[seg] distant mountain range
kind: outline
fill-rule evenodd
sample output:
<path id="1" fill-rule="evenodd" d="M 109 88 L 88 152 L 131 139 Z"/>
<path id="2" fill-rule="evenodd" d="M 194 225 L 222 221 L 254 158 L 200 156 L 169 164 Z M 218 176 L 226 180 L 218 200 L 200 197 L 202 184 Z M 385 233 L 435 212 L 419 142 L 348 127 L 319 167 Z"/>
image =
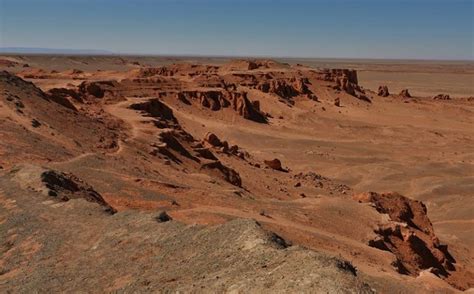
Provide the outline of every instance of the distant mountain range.
<path id="1" fill-rule="evenodd" d="M 0 53 L 4 53 L 27 54 L 68 54 L 91 55 L 98 55 L 113 54 L 113 52 L 105 50 L 87 49 L 70 49 L 48 48 L 22 47 L 0 47 Z"/>

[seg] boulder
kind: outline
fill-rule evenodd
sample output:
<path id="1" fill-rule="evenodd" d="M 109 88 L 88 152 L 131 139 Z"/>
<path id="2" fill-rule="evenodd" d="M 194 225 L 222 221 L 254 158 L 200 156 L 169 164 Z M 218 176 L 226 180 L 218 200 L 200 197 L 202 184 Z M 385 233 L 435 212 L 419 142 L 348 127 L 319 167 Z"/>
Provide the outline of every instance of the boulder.
<path id="1" fill-rule="evenodd" d="M 117 211 L 105 201 L 103 197 L 88 184 L 72 174 L 53 170 L 45 170 L 41 175 L 41 180 L 47 189 L 48 195 L 60 199 L 58 200 L 66 201 L 77 198 L 82 198 L 87 201 L 97 203 L 104 207 L 105 211 L 111 214 L 113 214 Z"/>
<path id="2" fill-rule="evenodd" d="M 209 144 L 210 145 L 214 147 L 218 147 L 222 146 L 222 143 L 220 139 L 214 134 L 209 132 L 205 135 L 204 142 Z"/>
<path id="3" fill-rule="evenodd" d="M 439 94 L 435 96 L 432 98 L 435 100 L 451 100 L 450 96 L 447 94 Z"/>
<path id="4" fill-rule="evenodd" d="M 288 99 L 293 97 L 299 95 L 299 91 L 292 85 L 286 81 L 284 80 L 274 80 L 270 81 L 267 81 L 262 83 L 257 86 L 257 90 L 258 89 L 265 93 L 272 93 L 285 99 Z"/>
<path id="5" fill-rule="evenodd" d="M 71 100 L 82 103 L 83 101 L 79 94 L 75 91 L 71 89 L 63 88 L 54 88 L 49 90 L 46 94 L 48 99 L 63 106 L 72 110 L 77 111 L 77 107 L 73 104 Z"/>
<path id="6" fill-rule="evenodd" d="M 212 151 L 207 148 L 195 148 L 194 150 L 197 154 L 197 156 L 203 158 L 211 160 L 217 160 L 217 159 L 213 153 L 212 152 Z"/>
<path id="7" fill-rule="evenodd" d="M 386 85 L 382 85 L 384 86 L 379 86 L 377 95 L 382 97 L 386 97 L 390 95 L 388 88 Z"/>
<path id="8" fill-rule="evenodd" d="M 86 81 L 80 84 L 78 88 L 79 88 L 79 93 L 84 96 L 91 96 L 97 98 L 102 98 L 104 97 L 106 92 L 113 92 L 118 85 L 119 84 L 115 81 L 96 81 L 92 82 Z"/>
<path id="9" fill-rule="evenodd" d="M 280 171 L 284 171 L 284 169 L 282 167 L 281 161 L 278 159 L 276 158 L 272 160 L 264 160 L 264 162 L 266 165 L 268 167 L 272 169 Z"/>
<path id="10" fill-rule="evenodd" d="M 162 129 L 173 128 L 180 128 L 178 121 L 174 115 L 172 109 L 164 103 L 158 98 L 154 98 L 145 102 L 141 102 L 135 103 L 130 105 L 129 108 L 139 111 L 146 116 L 153 117 L 155 126 Z"/>
<path id="11" fill-rule="evenodd" d="M 156 217 L 155 218 L 156 221 L 161 223 L 163 222 L 167 222 L 172 220 L 172 217 L 169 216 L 166 212 L 167 211 L 160 211 Z"/>
<path id="12" fill-rule="evenodd" d="M 390 222 L 379 226 L 375 231 L 378 236 L 369 241 L 368 245 L 383 250 L 392 252 L 396 257 L 397 262 L 396 267 L 399 273 L 416 276 L 423 270 L 429 268 L 434 268 L 437 275 L 445 278 L 450 275 L 449 271 L 455 270 L 454 266 L 455 260 L 448 251 L 446 245 L 440 244 L 439 240 L 436 236 L 432 225 L 427 214 L 427 208 L 422 202 L 410 199 L 397 193 L 382 193 L 369 192 L 355 195 L 354 194 L 353 199 L 360 202 L 369 203 L 380 213 L 388 215 Z"/>
<path id="13" fill-rule="evenodd" d="M 406 98 L 410 98 L 412 97 L 408 90 L 409 89 L 403 89 L 400 93 L 399 95 Z"/>
<path id="14" fill-rule="evenodd" d="M 201 170 L 205 170 L 212 174 L 213 174 L 222 178 L 226 181 L 235 186 L 240 187 L 242 186 L 242 181 L 240 176 L 238 172 L 224 165 L 219 161 L 212 161 L 214 162 L 205 163 L 201 165 Z"/>
<path id="15" fill-rule="evenodd" d="M 41 126 L 41 123 L 36 119 L 32 119 L 31 123 L 32 127 L 37 128 Z"/>

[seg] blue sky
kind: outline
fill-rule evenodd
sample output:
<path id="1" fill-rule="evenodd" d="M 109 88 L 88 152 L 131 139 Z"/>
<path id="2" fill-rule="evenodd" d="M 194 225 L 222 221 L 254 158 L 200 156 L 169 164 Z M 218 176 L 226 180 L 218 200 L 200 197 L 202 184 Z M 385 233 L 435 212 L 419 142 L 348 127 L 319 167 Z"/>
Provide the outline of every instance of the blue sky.
<path id="1" fill-rule="evenodd" d="M 458 59 L 473 59 L 474 0 L 317 0 L 313 1 L 297 0 L 155 0 L 0 0 L 0 47 L 30 47 L 92 49 L 102 49 L 120 53 L 159 54 L 263 56 L 377 58 Z"/>

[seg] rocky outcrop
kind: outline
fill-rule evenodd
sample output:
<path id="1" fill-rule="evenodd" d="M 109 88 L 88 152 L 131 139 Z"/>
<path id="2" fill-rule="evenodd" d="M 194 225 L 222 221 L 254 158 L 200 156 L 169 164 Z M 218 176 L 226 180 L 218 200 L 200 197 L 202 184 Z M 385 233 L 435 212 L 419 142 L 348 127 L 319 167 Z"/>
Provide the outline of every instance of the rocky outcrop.
<path id="1" fill-rule="evenodd" d="M 353 84 L 358 85 L 358 79 L 357 72 L 356 70 L 344 69 L 329 69 L 331 70 L 326 70 L 326 73 L 329 74 L 329 80 L 331 80 L 335 81 L 337 77 L 345 77 L 349 83 Z"/>
<path id="2" fill-rule="evenodd" d="M 259 68 L 259 66 L 257 63 L 257 62 L 250 60 L 238 60 L 230 63 L 230 67 L 235 70 L 253 70 Z"/>
<path id="3" fill-rule="evenodd" d="M 258 102 L 253 104 L 247 97 L 247 92 L 229 91 L 223 90 L 216 90 L 200 91 L 196 90 L 188 91 L 181 91 L 176 94 L 176 98 L 186 104 L 190 105 L 192 101 L 197 101 L 203 107 L 216 111 L 229 107 L 236 111 L 238 114 L 246 119 L 261 123 L 266 123 L 267 121 L 266 116 L 260 111 Z"/>
<path id="4" fill-rule="evenodd" d="M 224 80 L 221 76 L 212 74 L 202 74 L 195 76 L 193 80 L 197 85 L 198 87 L 211 88 L 222 88 L 227 89 L 227 86 Z"/>
<path id="5" fill-rule="evenodd" d="M 276 79 L 263 82 L 258 84 L 256 88 L 265 93 L 272 93 L 277 95 L 285 99 L 289 99 L 296 96 L 303 94 L 311 94 L 311 90 L 310 92 L 307 85 L 308 82 L 307 79 L 296 79 L 294 78 L 289 80 L 283 79 Z"/>
<path id="6" fill-rule="evenodd" d="M 81 96 L 75 91 L 71 89 L 63 88 L 54 88 L 49 90 L 46 94 L 50 100 L 51 100 L 59 104 L 72 110 L 77 111 L 77 109 L 72 100 L 78 102 L 83 103 L 83 100 Z"/>
<path id="7" fill-rule="evenodd" d="M 264 82 L 258 85 L 257 84 L 257 89 L 265 93 L 272 93 L 277 95 L 283 98 L 288 99 L 298 95 L 299 94 L 297 90 L 291 85 L 285 82 L 285 81 L 274 80 L 272 81 Z"/>
<path id="8" fill-rule="evenodd" d="M 145 102 L 139 103 L 131 104 L 129 108 L 143 112 L 147 116 L 155 118 L 155 125 L 160 128 L 168 128 L 172 126 L 177 126 L 178 122 L 173 113 L 172 109 L 159 100 L 160 99 L 154 98 L 156 99 L 151 99 Z"/>
<path id="9" fill-rule="evenodd" d="M 264 69 L 277 68 L 288 67 L 287 64 L 280 63 L 273 60 L 261 59 L 257 59 L 253 60 L 233 60 L 222 66 L 222 70 L 227 71 L 246 71 L 260 69 Z"/>
<path id="10" fill-rule="evenodd" d="M 234 170 L 222 164 L 209 148 L 214 148 L 215 150 L 230 154 L 240 155 L 240 151 L 237 146 L 231 146 L 225 141 L 221 141 L 214 133 L 207 133 L 202 143 L 197 141 L 188 133 L 183 129 L 169 107 L 158 99 L 152 99 L 145 102 L 132 104 L 129 108 L 142 112 L 145 116 L 149 116 L 155 118 L 154 124 L 163 130 L 159 134 L 159 142 L 150 144 L 153 149 L 150 154 L 157 156 L 163 156 L 167 159 L 175 163 L 180 164 L 185 160 L 189 160 L 195 164 L 199 164 L 199 170 L 203 171 L 211 175 L 225 180 L 233 185 L 241 187 L 242 181 L 238 173 Z M 211 160 L 210 163 L 205 161 Z"/>
<path id="11" fill-rule="evenodd" d="M 141 68 L 136 74 L 137 77 L 144 78 L 155 76 L 157 75 L 170 76 L 174 75 L 174 72 L 169 71 L 169 69 L 165 67 L 159 67 L 157 68 Z"/>
<path id="12" fill-rule="evenodd" d="M 214 111 L 217 111 L 230 106 L 231 93 L 221 90 L 217 90 L 201 91 L 194 90 L 192 91 L 182 91 L 177 93 L 177 99 L 187 104 L 190 104 L 190 101 L 198 101 L 201 106 L 208 108 Z"/>
<path id="13" fill-rule="evenodd" d="M 144 116 L 153 118 L 152 123 L 158 128 L 163 130 L 158 135 L 159 142 L 152 143 L 151 145 L 153 149 L 149 154 L 156 155 L 160 154 L 177 163 L 182 163 L 182 157 L 189 159 L 195 162 L 201 161 L 195 156 L 189 145 L 195 142 L 195 139 L 183 129 L 174 115 L 172 109 L 157 98 L 155 98 L 144 102 L 136 103 L 130 105 L 129 108 L 139 111 Z"/>
<path id="14" fill-rule="evenodd" d="M 91 186 L 84 182 L 73 174 L 60 172 L 53 170 L 46 170 L 41 175 L 41 179 L 48 190 L 48 195 L 59 199 L 65 201 L 76 198 L 82 198 L 90 202 L 94 202 L 99 204 L 105 208 L 107 212 L 114 213 L 117 211 L 109 205 L 98 192 L 94 190 Z"/>
<path id="15" fill-rule="evenodd" d="M 205 136 L 204 140 L 203 141 L 213 147 L 218 147 L 222 146 L 222 143 L 220 139 L 215 134 L 208 132 Z"/>
<path id="16" fill-rule="evenodd" d="M 90 82 L 86 81 L 88 82 L 83 82 L 79 85 L 78 90 L 79 88 L 79 93 L 84 97 L 88 97 L 90 96 L 96 98 L 103 98 L 107 92 L 112 93 L 116 92 L 114 88 L 119 84 L 115 81 L 100 81 Z"/>
<path id="17" fill-rule="evenodd" d="M 215 134 L 211 133 L 207 133 L 204 138 L 202 144 L 211 148 L 216 148 L 220 151 L 229 155 L 235 155 L 243 159 L 245 159 L 247 153 L 239 149 L 240 148 L 236 145 L 231 145 L 231 147 L 227 141 L 221 141 Z"/>
<path id="18" fill-rule="evenodd" d="M 156 67 L 142 68 L 137 71 L 135 75 L 138 77 L 144 78 L 156 76 L 172 77 L 176 75 L 187 76 L 193 77 L 205 74 L 213 74 L 217 73 L 218 67 L 211 65 L 194 64 L 188 63 L 180 63 L 178 64 L 174 64 L 161 67 Z"/>
<path id="19" fill-rule="evenodd" d="M 172 217 L 168 215 L 166 211 L 160 211 L 155 218 L 156 221 L 160 223 L 167 222 L 172 220 Z"/>
<path id="20" fill-rule="evenodd" d="M 159 134 L 159 139 L 161 144 L 157 145 L 158 149 L 158 152 L 166 156 L 170 159 L 178 163 L 181 163 L 181 160 L 175 155 L 179 155 L 192 160 L 192 161 L 199 162 L 199 159 L 194 156 L 190 148 L 188 148 L 188 144 L 193 143 L 194 139 L 191 135 L 180 129 L 170 129 Z"/>
<path id="21" fill-rule="evenodd" d="M 215 161 L 218 160 L 218 159 L 209 148 L 207 148 L 200 146 L 195 146 L 193 149 L 196 153 L 198 157 L 206 159 Z"/>
<path id="22" fill-rule="evenodd" d="M 97 98 L 103 98 L 105 93 L 105 90 L 97 84 L 95 83 L 90 83 L 88 84 L 82 84 L 80 87 L 80 91 L 83 93 L 85 93 L 93 96 Z"/>
<path id="23" fill-rule="evenodd" d="M 406 98 L 410 98 L 412 97 L 408 90 L 409 89 L 403 89 L 399 94 L 399 96 Z"/>
<path id="24" fill-rule="evenodd" d="M 279 97 L 292 104 L 294 103 L 292 98 L 301 95 L 306 95 L 309 99 L 313 100 L 317 100 L 317 98 L 309 88 L 307 84 L 311 84 L 307 78 L 298 78 L 294 77 L 290 78 L 280 78 L 276 79 L 271 76 L 265 76 L 259 77 L 264 81 L 257 82 L 258 78 L 255 78 L 255 82 L 249 84 L 250 87 L 255 88 L 265 93 L 273 94 Z"/>
<path id="25" fill-rule="evenodd" d="M 261 123 L 266 123 L 267 119 L 265 115 L 258 109 L 255 106 L 247 97 L 247 92 L 232 92 L 232 103 L 233 109 L 243 117 L 250 120 Z"/>
<path id="26" fill-rule="evenodd" d="M 49 94 L 51 96 L 59 96 L 68 98 L 72 99 L 77 102 L 83 103 L 84 102 L 82 98 L 79 93 L 72 89 L 64 88 L 52 88 L 46 93 Z"/>
<path id="27" fill-rule="evenodd" d="M 353 96 L 357 95 L 356 94 L 356 91 L 355 93 L 357 87 L 356 84 L 352 83 L 347 76 L 343 75 L 344 76 L 337 76 L 335 80 L 337 88 Z"/>
<path id="28" fill-rule="evenodd" d="M 310 171 L 308 172 L 301 172 L 293 175 L 293 179 L 297 180 L 295 187 L 301 186 L 301 185 L 313 187 L 320 189 L 324 189 L 331 195 L 337 195 L 344 196 L 351 192 L 352 188 L 342 183 L 333 180 L 315 172 Z"/>
<path id="29" fill-rule="evenodd" d="M 313 94 L 311 90 L 309 89 L 308 84 L 310 84 L 310 82 L 308 78 L 294 78 L 293 81 L 293 85 L 297 91 L 301 94 Z"/>
<path id="30" fill-rule="evenodd" d="M 200 170 L 210 175 L 224 180 L 235 186 L 241 187 L 242 181 L 238 173 L 234 170 L 222 164 L 211 150 L 212 149 L 229 154 L 233 152 L 237 155 L 241 154 L 237 146 L 230 147 L 226 141 L 221 141 L 215 134 L 209 133 L 204 138 L 202 143 L 195 140 L 192 135 L 186 132 L 181 126 L 173 114 L 173 111 L 165 104 L 156 98 L 144 102 L 132 104 L 129 108 L 139 111 L 144 115 L 155 118 L 154 124 L 163 130 L 159 133 L 158 137 L 159 141 L 151 144 L 152 150 L 149 154 L 163 158 L 164 157 L 169 162 L 173 162 L 177 164 L 181 164 L 186 161 Z"/>
<path id="31" fill-rule="evenodd" d="M 377 95 L 383 97 L 388 97 L 390 94 L 387 86 L 383 85 L 384 86 L 379 86 Z"/>
<path id="32" fill-rule="evenodd" d="M 439 94 L 435 96 L 432 98 L 435 100 L 451 100 L 451 97 L 447 94 Z"/>
<path id="33" fill-rule="evenodd" d="M 334 89 L 345 92 L 350 95 L 355 97 L 361 100 L 371 103 L 370 98 L 366 95 L 364 90 L 358 85 L 358 79 L 356 70 L 342 69 L 333 69 L 324 71 L 325 75 L 324 80 L 336 82 L 335 83 Z"/>
<path id="34" fill-rule="evenodd" d="M 19 184 L 23 187 L 27 187 L 32 191 L 38 192 L 45 196 L 54 198 L 59 201 L 64 202 L 74 199 L 83 199 L 89 202 L 100 204 L 105 211 L 112 214 L 117 211 L 105 201 L 101 194 L 96 191 L 93 187 L 72 173 L 64 172 L 35 165 L 25 164 L 17 165 L 10 171 L 10 175 L 13 181 Z"/>
<path id="35" fill-rule="evenodd" d="M 370 246 L 383 250 L 390 251 L 396 256 L 397 260 L 394 264 L 400 273 L 416 276 L 423 270 L 431 268 L 433 273 L 441 277 L 445 278 L 449 276 L 451 271 L 455 270 L 455 261 L 449 252 L 447 245 L 442 244 L 436 236 L 432 225 L 427 215 L 427 211 L 426 207 L 422 202 L 410 199 L 397 193 L 381 193 L 369 192 L 356 195 L 352 198 L 360 202 L 371 203 L 376 210 L 380 213 L 388 214 L 391 221 L 387 224 L 380 226 L 375 232 L 378 236 L 374 239 L 369 241 Z"/>
<path id="36" fill-rule="evenodd" d="M 276 158 L 272 160 L 264 160 L 265 165 L 270 168 L 279 171 L 285 171 L 287 170 L 283 169 L 281 162 L 279 159 Z"/>
<path id="37" fill-rule="evenodd" d="M 223 165 L 220 161 L 212 161 L 214 162 L 205 163 L 201 165 L 201 170 L 204 170 L 212 173 L 218 176 L 223 178 L 226 181 L 235 186 L 240 187 L 242 186 L 242 181 L 240 176 L 239 173 L 232 169 Z"/>

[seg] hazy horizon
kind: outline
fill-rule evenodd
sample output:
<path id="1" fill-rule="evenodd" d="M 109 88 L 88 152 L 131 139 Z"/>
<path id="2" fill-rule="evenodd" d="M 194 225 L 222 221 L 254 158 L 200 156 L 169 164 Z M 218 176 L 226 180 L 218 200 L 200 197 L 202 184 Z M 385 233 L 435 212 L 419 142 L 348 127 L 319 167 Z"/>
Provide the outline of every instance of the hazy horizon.
<path id="1" fill-rule="evenodd" d="M 345 61 L 388 61 L 411 61 L 428 62 L 432 61 L 439 62 L 474 62 L 474 59 L 432 59 L 410 58 L 375 58 L 353 57 L 333 57 L 329 56 L 323 57 L 304 57 L 261 55 L 217 55 L 195 54 L 156 54 L 152 53 L 146 54 L 123 52 L 115 52 L 106 50 L 96 49 L 54 48 L 22 47 L 0 47 L 0 54 L 9 55 L 18 55 L 33 56 L 38 55 L 71 56 L 105 56 L 103 57 L 112 56 L 148 57 L 179 58 L 223 58 L 221 59 L 246 58 L 263 58 L 278 59 L 282 60 L 289 59 L 301 61 L 304 60 L 321 60 L 326 61 L 330 60 Z M 14 49 L 22 49 L 17 51 Z M 12 49 L 11 51 L 7 49 Z M 28 50 L 33 49 L 33 51 Z"/>
<path id="2" fill-rule="evenodd" d="M 473 1 L 455 0 L 376 1 L 372 0 L 352 1 L 343 0 L 335 1 L 276 1 L 262 0 L 258 1 L 168 0 L 155 1 L 141 0 L 135 2 L 103 0 L 96 1 L 74 0 L 69 1 L 47 0 L 41 2 L 30 0 L 0 0 L 0 47 L 16 47 L 36 49 L 82 51 L 102 51 L 107 54 L 158 56 L 264 57 L 285 58 L 424 60 L 473 61 Z"/>

